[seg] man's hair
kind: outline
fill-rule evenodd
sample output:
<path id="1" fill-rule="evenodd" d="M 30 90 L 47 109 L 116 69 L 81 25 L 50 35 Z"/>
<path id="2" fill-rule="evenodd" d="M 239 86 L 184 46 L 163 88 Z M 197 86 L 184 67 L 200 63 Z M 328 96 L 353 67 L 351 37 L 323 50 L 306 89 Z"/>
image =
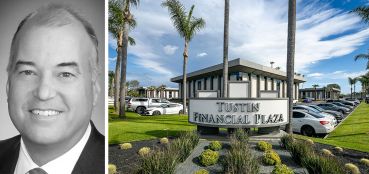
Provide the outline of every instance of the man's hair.
<path id="1" fill-rule="evenodd" d="M 68 6 L 61 4 L 50 4 L 47 6 L 41 7 L 36 11 L 31 13 L 24 18 L 20 23 L 14 35 L 12 40 L 9 61 L 7 68 L 7 72 L 9 73 L 15 65 L 14 66 L 17 52 L 19 45 L 19 40 L 18 36 L 21 31 L 26 25 L 37 26 L 59 27 L 70 24 L 74 22 L 80 22 L 83 26 L 83 27 L 90 38 L 95 48 L 95 57 L 90 56 L 89 61 L 93 72 L 97 75 L 99 71 L 98 70 L 98 63 L 99 65 L 98 56 L 98 41 L 95 32 L 90 23 L 83 18 L 77 13 Z"/>

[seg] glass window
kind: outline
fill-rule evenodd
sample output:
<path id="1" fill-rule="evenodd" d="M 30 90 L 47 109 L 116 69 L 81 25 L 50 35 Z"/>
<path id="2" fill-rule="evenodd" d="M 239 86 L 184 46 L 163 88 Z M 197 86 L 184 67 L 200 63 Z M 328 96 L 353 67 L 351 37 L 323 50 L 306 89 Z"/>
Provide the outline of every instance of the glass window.
<path id="1" fill-rule="evenodd" d="M 304 118 L 305 116 L 305 114 L 300 112 L 293 112 L 293 118 Z"/>
<path id="2" fill-rule="evenodd" d="M 201 90 L 201 81 L 198 81 L 198 85 L 197 89 L 200 90 Z"/>

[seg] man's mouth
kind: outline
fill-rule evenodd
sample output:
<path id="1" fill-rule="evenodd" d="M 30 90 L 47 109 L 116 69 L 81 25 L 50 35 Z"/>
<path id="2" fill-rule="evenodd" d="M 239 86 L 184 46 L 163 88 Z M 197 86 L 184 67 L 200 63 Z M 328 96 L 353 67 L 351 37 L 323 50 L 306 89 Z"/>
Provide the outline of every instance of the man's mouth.
<path id="1" fill-rule="evenodd" d="M 43 110 L 37 109 L 34 109 L 30 110 L 31 113 L 35 115 L 44 116 L 54 116 L 58 115 L 62 113 L 61 111 L 53 110 Z"/>

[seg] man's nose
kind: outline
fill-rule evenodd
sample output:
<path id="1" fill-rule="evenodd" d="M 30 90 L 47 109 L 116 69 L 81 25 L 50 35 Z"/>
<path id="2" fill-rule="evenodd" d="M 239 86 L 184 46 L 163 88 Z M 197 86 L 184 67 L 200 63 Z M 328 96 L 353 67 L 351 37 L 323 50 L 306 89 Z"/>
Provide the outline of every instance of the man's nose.
<path id="1" fill-rule="evenodd" d="M 52 98 L 55 97 L 56 93 L 53 86 L 51 81 L 50 78 L 46 77 L 42 77 L 39 81 L 39 82 L 36 88 L 33 92 L 33 95 L 39 99 L 42 100 L 47 100 Z"/>

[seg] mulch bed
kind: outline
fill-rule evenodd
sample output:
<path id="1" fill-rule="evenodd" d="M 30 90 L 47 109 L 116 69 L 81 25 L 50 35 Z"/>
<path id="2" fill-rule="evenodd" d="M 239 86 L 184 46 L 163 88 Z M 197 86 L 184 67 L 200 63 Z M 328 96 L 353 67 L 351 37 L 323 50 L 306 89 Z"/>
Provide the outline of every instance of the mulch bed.
<path id="1" fill-rule="evenodd" d="M 140 157 L 137 152 L 138 152 L 140 148 L 144 147 L 148 147 L 151 149 L 160 148 L 164 147 L 164 145 L 159 143 L 160 139 L 154 139 L 152 140 L 146 140 L 142 141 L 130 142 L 132 144 L 132 148 L 126 150 L 120 149 L 119 145 L 109 145 L 109 164 L 113 164 L 116 165 L 118 173 L 121 174 L 133 174 L 138 169 L 139 165 L 139 161 Z M 173 138 L 168 138 L 171 139 Z"/>
<path id="2" fill-rule="evenodd" d="M 314 145 L 315 150 L 319 152 L 320 151 L 323 149 L 327 149 L 331 151 L 337 158 L 345 164 L 348 163 L 352 163 L 359 167 L 360 170 L 362 174 L 369 174 L 369 166 L 363 165 L 365 164 L 360 163 L 360 159 L 364 158 L 369 159 L 369 153 L 365 152 L 356 151 L 356 150 L 347 149 L 343 149 L 343 152 L 339 152 L 334 149 L 335 146 L 328 145 L 324 144 L 316 143 Z"/>

